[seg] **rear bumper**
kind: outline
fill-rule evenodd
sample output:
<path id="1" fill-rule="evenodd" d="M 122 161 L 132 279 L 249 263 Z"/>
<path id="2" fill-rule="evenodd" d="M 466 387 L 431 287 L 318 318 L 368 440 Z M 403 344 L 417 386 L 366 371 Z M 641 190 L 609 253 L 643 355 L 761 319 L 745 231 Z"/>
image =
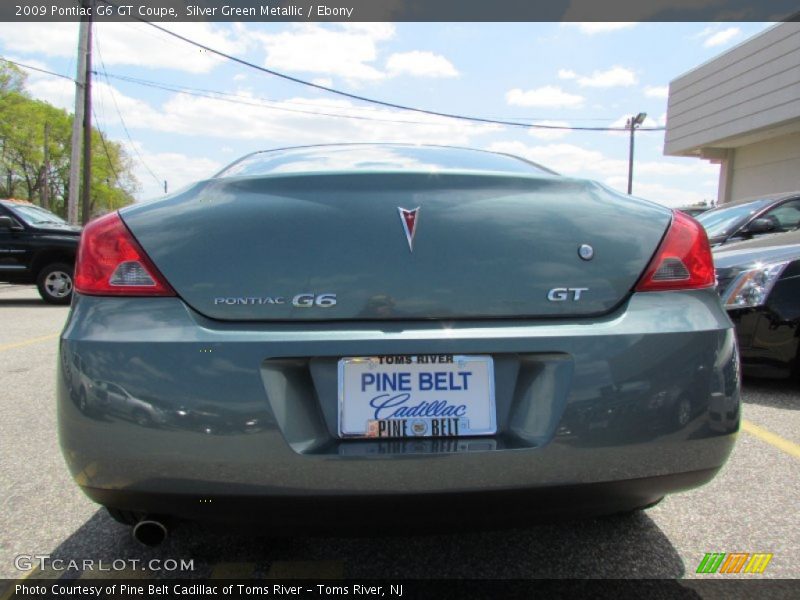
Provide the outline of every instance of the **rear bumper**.
<path id="1" fill-rule="evenodd" d="M 561 496 L 575 496 L 577 513 L 593 503 L 603 513 L 649 503 L 662 495 L 704 483 L 723 464 L 732 447 L 739 424 L 738 367 L 734 333 L 714 291 L 708 291 L 637 294 L 613 315 L 577 322 L 412 322 L 312 324 L 224 324 L 203 319 L 177 299 L 123 299 L 77 297 L 62 339 L 57 390 L 60 436 L 63 452 L 72 474 L 93 500 L 119 508 L 177 516 L 240 515 L 239 501 L 258 507 L 335 506 L 343 498 L 352 503 L 470 495 L 502 497 L 538 497 L 553 508 L 569 505 Z M 455 440 L 382 441 L 338 440 L 336 364 L 339 356 L 426 353 L 489 354 L 494 357 L 498 432 L 496 436 Z M 122 386 L 136 400 L 112 404 L 93 401 L 92 386 L 100 380 Z M 152 405 L 151 419 L 133 411 L 144 403 Z"/>
<path id="2" fill-rule="evenodd" d="M 93 500 L 103 505 L 144 514 L 214 522 L 229 525 L 265 525 L 271 533 L 357 534 L 392 533 L 407 533 L 411 530 L 441 530 L 462 529 L 467 522 L 471 527 L 520 526 L 549 520 L 555 517 L 589 517 L 624 512 L 652 505 L 669 493 L 690 489 L 706 483 L 717 473 L 717 469 L 705 470 L 637 479 L 585 484 L 456 493 L 452 492 L 424 494 L 410 492 L 398 494 L 360 495 L 271 496 L 258 493 L 251 495 L 218 495 L 200 502 L 194 494 L 140 492 L 84 487 L 83 491 Z"/>

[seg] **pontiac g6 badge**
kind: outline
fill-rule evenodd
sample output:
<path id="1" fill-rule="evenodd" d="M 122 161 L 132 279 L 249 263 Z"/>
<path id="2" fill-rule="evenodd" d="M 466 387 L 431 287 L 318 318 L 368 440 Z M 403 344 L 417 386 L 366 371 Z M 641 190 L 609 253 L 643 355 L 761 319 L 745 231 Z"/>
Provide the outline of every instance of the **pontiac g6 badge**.
<path id="1" fill-rule="evenodd" d="M 398 209 L 401 219 L 403 228 L 406 236 L 410 251 L 413 252 L 413 241 L 416 229 L 420 207 L 411 210 L 400 207 Z"/>

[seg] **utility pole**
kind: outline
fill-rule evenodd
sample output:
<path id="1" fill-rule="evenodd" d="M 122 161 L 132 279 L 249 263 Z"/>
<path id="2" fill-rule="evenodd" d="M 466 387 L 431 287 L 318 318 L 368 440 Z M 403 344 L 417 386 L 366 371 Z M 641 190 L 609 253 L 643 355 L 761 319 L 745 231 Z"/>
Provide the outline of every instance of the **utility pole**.
<path id="1" fill-rule="evenodd" d="M 643 123 L 646 117 L 646 113 L 638 113 L 635 117 L 631 117 L 627 120 L 626 127 L 628 127 L 630 132 L 629 153 L 628 178 L 628 183 L 627 190 L 628 196 L 632 194 L 633 171 L 634 151 L 634 134 L 635 128 Z"/>
<path id="2" fill-rule="evenodd" d="M 79 31 L 78 54 L 76 80 L 75 107 L 74 111 L 72 132 L 68 204 L 68 222 L 73 225 L 78 225 L 78 202 L 80 182 L 81 144 L 81 133 L 84 121 L 85 96 L 86 90 L 85 83 L 87 68 L 87 56 L 90 52 L 89 39 L 89 33 L 91 24 L 88 18 L 82 18 Z"/>
<path id="3" fill-rule="evenodd" d="M 167 180 L 164 180 L 164 194 L 166 195 L 168 192 L 168 187 Z"/>
<path id="4" fill-rule="evenodd" d="M 49 139 L 50 127 L 49 122 L 46 122 L 44 128 L 44 139 L 43 154 L 44 160 L 42 185 L 41 190 L 41 204 L 44 209 L 49 209 L 49 172 L 50 168 L 49 153 Z"/>
<path id="5" fill-rule="evenodd" d="M 91 131 L 92 127 L 91 116 L 91 81 L 92 59 L 92 20 L 91 16 L 94 6 L 93 0 L 89 0 L 85 3 L 91 9 L 87 18 L 88 27 L 87 38 L 86 69 L 84 80 L 85 84 L 83 126 L 83 166 L 82 189 L 82 224 L 86 224 L 90 220 L 91 214 Z"/>

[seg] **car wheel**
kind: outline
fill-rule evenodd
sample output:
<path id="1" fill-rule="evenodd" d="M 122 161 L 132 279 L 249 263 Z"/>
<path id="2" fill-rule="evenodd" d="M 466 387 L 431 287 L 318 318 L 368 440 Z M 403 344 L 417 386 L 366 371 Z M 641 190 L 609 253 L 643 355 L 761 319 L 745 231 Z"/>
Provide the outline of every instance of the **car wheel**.
<path id="1" fill-rule="evenodd" d="M 85 388 L 81 387 L 78 393 L 77 400 L 77 406 L 81 413 L 87 414 L 89 410 L 88 400 Z"/>
<path id="2" fill-rule="evenodd" d="M 141 515 L 133 511 L 122 510 L 110 507 L 105 507 L 111 518 L 121 524 L 131 526 L 135 525 L 141 518 Z"/>
<path id="3" fill-rule="evenodd" d="M 37 279 L 37 284 L 38 290 L 43 300 L 48 303 L 53 304 L 65 305 L 70 303 L 72 297 L 73 287 L 73 266 L 66 263 L 53 263 L 44 267 L 39 273 Z"/>
<path id="4" fill-rule="evenodd" d="M 153 421 L 150 415 L 146 411 L 142 410 L 136 410 L 133 414 L 134 419 L 137 424 L 144 427 L 148 427 L 152 425 Z"/>
<path id="5" fill-rule="evenodd" d="M 688 424 L 691 419 L 691 402 L 686 398 L 682 398 L 677 402 L 676 415 L 676 424 L 678 428 L 681 428 Z"/>

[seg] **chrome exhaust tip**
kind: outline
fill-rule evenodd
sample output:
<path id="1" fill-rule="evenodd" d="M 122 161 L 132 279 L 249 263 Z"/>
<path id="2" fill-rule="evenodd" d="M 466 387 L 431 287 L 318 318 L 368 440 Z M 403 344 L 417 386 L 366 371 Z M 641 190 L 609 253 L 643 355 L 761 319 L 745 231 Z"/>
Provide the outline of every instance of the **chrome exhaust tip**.
<path id="1" fill-rule="evenodd" d="M 151 518 L 145 517 L 134 525 L 132 535 L 135 540 L 143 545 L 150 547 L 156 547 L 165 541 L 168 536 L 168 530 L 165 524 L 160 521 Z"/>

